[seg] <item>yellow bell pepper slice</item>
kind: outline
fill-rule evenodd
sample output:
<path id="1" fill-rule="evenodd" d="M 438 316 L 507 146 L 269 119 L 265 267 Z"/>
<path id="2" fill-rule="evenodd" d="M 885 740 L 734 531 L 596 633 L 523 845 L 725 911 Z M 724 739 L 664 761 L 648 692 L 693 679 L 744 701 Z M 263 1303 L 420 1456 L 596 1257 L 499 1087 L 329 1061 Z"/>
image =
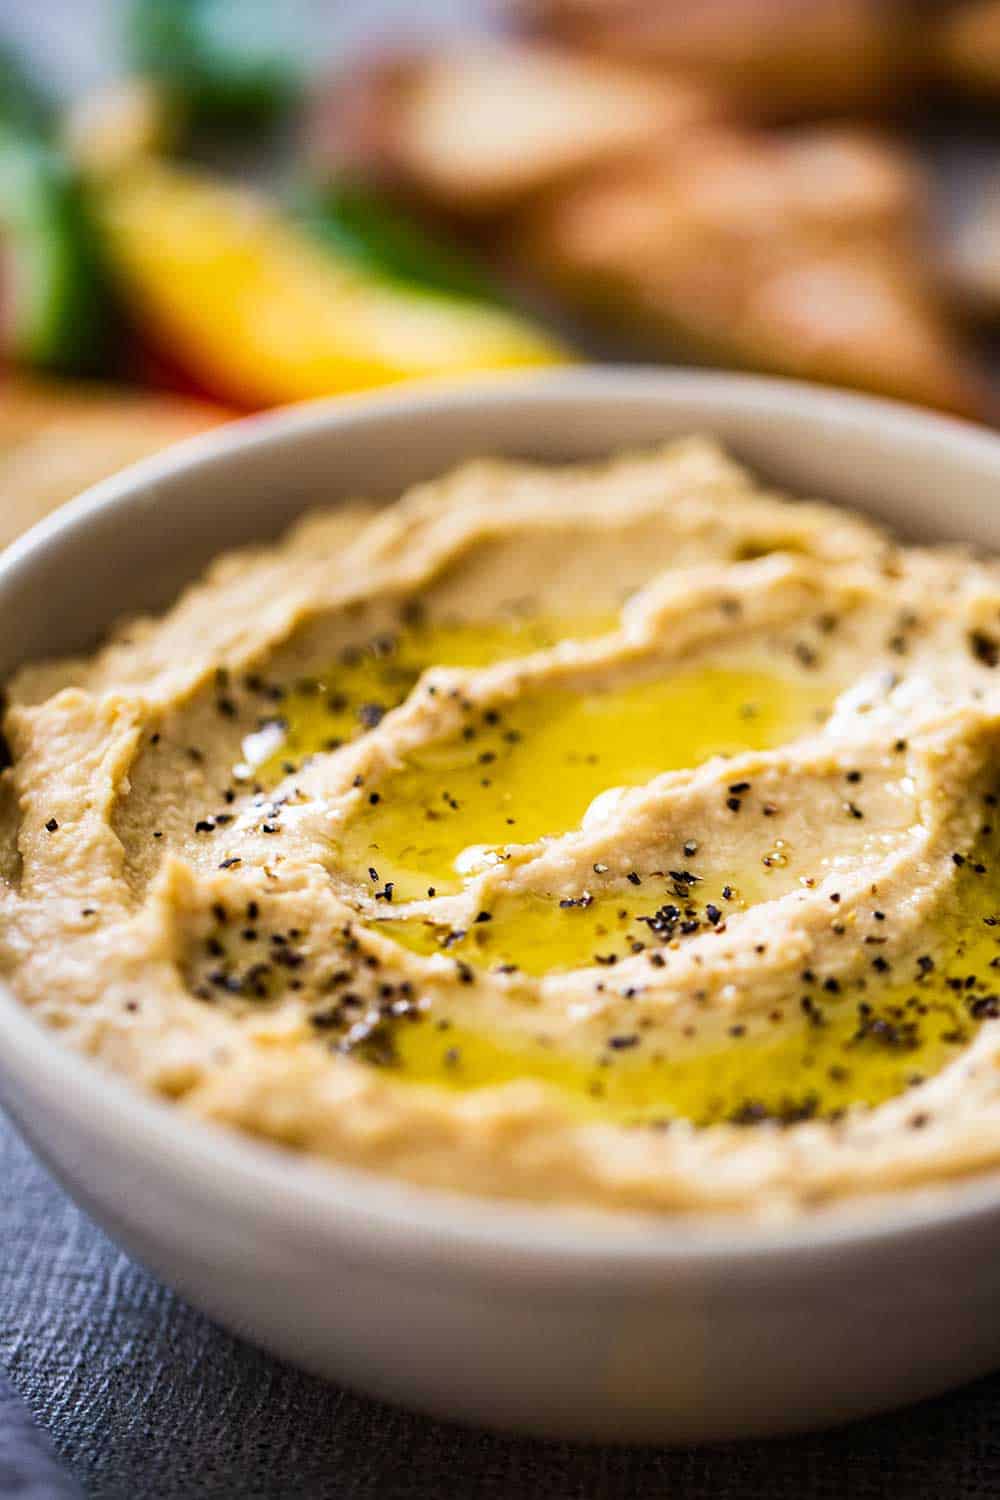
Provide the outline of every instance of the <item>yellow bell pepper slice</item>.
<path id="1" fill-rule="evenodd" d="M 569 354 L 527 320 L 500 308 L 391 283 L 314 242 L 261 195 L 184 168 L 149 160 L 95 185 L 97 211 L 109 259 L 140 329 L 209 393 L 249 407 L 267 406 L 333 393 L 356 391 L 412 379 L 564 362 Z"/>

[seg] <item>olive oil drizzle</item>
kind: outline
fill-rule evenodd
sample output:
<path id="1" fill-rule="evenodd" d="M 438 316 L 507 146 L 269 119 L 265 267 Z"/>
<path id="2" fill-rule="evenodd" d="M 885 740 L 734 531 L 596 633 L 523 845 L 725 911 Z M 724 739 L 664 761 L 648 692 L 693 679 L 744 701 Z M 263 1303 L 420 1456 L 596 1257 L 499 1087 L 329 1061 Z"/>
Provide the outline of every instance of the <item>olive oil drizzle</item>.
<path id="1" fill-rule="evenodd" d="M 374 881 L 387 906 L 377 930 L 417 953 L 447 955 L 466 984 L 482 969 L 533 977 L 572 969 L 607 970 L 594 982 L 602 989 L 614 984 L 617 965 L 641 953 L 653 965 L 661 947 L 725 929 L 729 918 L 784 886 L 738 870 L 729 881 L 702 881 L 695 861 L 636 879 L 634 888 L 596 878 L 571 896 L 502 892 L 462 926 L 397 910 L 405 901 L 458 893 L 484 865 L 504 862 L 511 847 L 576 828 L 591 800 L 611 786 L 642 784 L 664 771 L 693 767 L 712 755 L 770 748 L 817 727 L 835 694 L 831 684 L 737 659 L 722 667 L 688 670 L 585 692 L 546 688 L 505 705 L 472 707 L 462 732 L 415 751 L 347 823 L 339 863 L 361 882 Z M 463 1092 L 531 1079 L 547 1085 L 580 1117 L 662 1128 L 679 1119 L 702 1125 L 838 1119 L 857 1107 L 874 1107 L 908 1090 L 955 1059 L 984 1019 L 1000 1013 L 1000 898 L 992 817 L 997 798 L 988 796 L 982 835 L 973 851 L 954 851 L 949 894 L 920 951 L 891 959 L 892 914 L 873 906 L 847 940 L 864 945 L 848 979 L 803 970 L 797 991 L 766 1017 L 730 1023 L 707 1013 L 697 1026 L 670 1027 L 635 1000 L 635 1024 L 617 1023 L 594 1051 L 558 1044 L 546 1034 L 477 1030 L 458 1001 L 428 1005 L 410 983 L 382 986 L 395 996 L 384 1015 L 376 1003 L 342 1023 L 343 1005 L 321 1007 L 313 1019 L 318 1042 L 389 1069 L 399 1079 Z M 328 672 L 285 690 L 252 772 L 262 785 L 272 784 L 311 755 L 331 752 L 375 726 L 431 665 L 480 666 L 607 629 L 609 622 L 510 620 L 487 626 L 412 622 L 395 634 L 347 653 Z M 220 938 L 212 938 L 215 967 L 202 982 L 255 1000 L 279 1001 L 287 988 L 309 986 L 308 972 L 269 956 L 256 960 L 250 990 Z"/>
<path id="2" fill-rule="evenodd" d="M 545 649 L 567 636 L 583 640 L 615 629 L 617 618 L 604 615 L 586 615 L 560 620 L 511 613 L 496 620 L 472 625 L 449 620 L 427 621 L 414 609 L 397 631 L 386 632 L 344 649 L 338 658 L 319 673 L 290 683 L 269 685 L 275 702 L 274 712 L 261 720 L 257 730 L 244 741 L 243 780 L 250 774 L 264 788 L 295 772 L 308 756 L 334 752 L 378 725 L 385 713 L 403 703 L 425 670 L 434 665 L 475 668 Z"/>
<path id="3" fill-rule="evenodd" d="M 926 1080 L 958 1056 L 984 1020 L 1000 1014 L 1000 886 L 996 839 L 963 860 L 946 902 L 921 949 L 884 961 L 878 943 L 886 918 L 874 899 L 858 934 L 865 960 L 862 970 L 845 980 L 804 969 L 791 999 L 761 1019 L 725 1024 L 711 1015 L 695 1028 L 648 1024 L 639 995 L 635 998 L 636 1024 L 619 1024 L 594 1055 L 555 1046 L 540 1030 L 536 1037 L 488 1035 L 463 1023 L 461 1015 L 429 1017 L 396 1032 L 396 1062 L 400 1076 L 454 1090 L 475 1089 L 528 1078 L 554 1086 L 579 1114 L 631 1124 L 664 1126 L 681 1118 L 701 1127 L 726 1122 L 744 1126 L 771 1120 L 786 1125 L 813 1118 L 837 1121 L 853 1108 L 877 1106 Z M 927 1119 L 916 1110 L 909 1123 L 920 1129 Z"/>
<path id="4" fill-rule="evenodd" d="M 750 663 L 672 671 L 647 680 L 576 692 L 564 687 L 546 688 L 505 704 L 471 707 L 461 733 L 411 752 L 400 769 L 370 793 L 339 839 L 338 866 L 362 882 L 375 867 L 383 887 L 389 882 L 396 902 L 456 892 L 477 869 L 504 861 L 509 847 L 577 828 L 591 802 L 608 788 L 643 784 L 663 772 L 693 767 L 714 755 L 769 748 L 817 727 L 834 696 L 828 682 L 793 678 Z"/>

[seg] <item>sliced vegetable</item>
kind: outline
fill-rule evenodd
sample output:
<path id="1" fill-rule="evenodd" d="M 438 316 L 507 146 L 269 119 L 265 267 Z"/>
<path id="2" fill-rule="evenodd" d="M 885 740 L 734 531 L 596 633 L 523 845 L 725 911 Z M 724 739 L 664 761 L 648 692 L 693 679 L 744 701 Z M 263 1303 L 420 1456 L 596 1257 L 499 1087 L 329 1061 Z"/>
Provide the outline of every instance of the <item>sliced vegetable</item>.
<path id="1" fill-rule="evenodd" d="M 282 8 L 269 0 L 131 0 L 125 14 L 125 51 L 134 69 L 172 89 L 194 124 L 218 125 L 267 122 L 278 118 L 299 96 L 303 78 L 286 26 L 282 25 Z"/>
<path id="2" fill-rule="evenodd" d="M 26 70 L 15 52 L 5 45 L 0 45 L 0 122 L 42 135 L 51 128 L 54 109 L 48 96 Z"/>
<path id="3" fill-rule="evenodd" d="M 108 343 L 108 322 L 104 285 L 84 199 L 72 168 L 54 147 L 0 123 L 0 350 L 18 361 L 69 373 L 94 373 L 102 367 Z"/>
<path id="4" fill-rule="evenodd" d="M 99 186 L 97 198 L 106 251 L 141 332 L 190 373 L 207 393 L 251 407 L 373 387 L 417 377 L 551 363 L 567 358 L 556 344 L 526 320 L 501 309 L 393 284 L 305 234 L 260 196 L 198 173 L 149 161 Z"/>
<path id="5" fill-rule="evenodd" d="M 376 275 L 412 287 L 476 301 L 501 302 L 488 277 L 467 256 L 428 231 L 417 220 L 386 199 L 385 195 L 359 181 L 343 180 L 321 188 L 301 190 L 292 203 L 293 213 L 304 228 L 343 256 Z"/>

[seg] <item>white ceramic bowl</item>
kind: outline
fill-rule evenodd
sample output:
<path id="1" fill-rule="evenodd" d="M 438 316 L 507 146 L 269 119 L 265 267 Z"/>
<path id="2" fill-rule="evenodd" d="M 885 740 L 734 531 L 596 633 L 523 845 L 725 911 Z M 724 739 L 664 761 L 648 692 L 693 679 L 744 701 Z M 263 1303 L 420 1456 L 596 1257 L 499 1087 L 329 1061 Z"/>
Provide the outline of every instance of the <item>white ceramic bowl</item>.
<path id="1" fill-rule="evenodd" d="M 445 1416 L 542 1434 L 611 1440 L 686 1441 L 773 1432 L 840 1420 L 934 1393 L 1000 1363 L 1000 1177 L 823 1212 L 790 1227 L 588 1216 L 428 1192 L 291 1157 L 267 1146 L 189 1121 L 68 1050 L 4 993 L 0 994 L 0 1080 L 4 1102 L 30 1142 L 92 1216 L 142 1261 L 220 1322 L 292 1360 L 361 1389 Z M 699 374 L 600 370 L 308 405 L 200 437 L 103 483 L 43 523 L 0 558 L 0 676 L 26 658 L 88 646 L 121 613 L 160 606 L 219 549 L 278 533 L 304 505 L 359 494 L 388 494 L 476 453 L 578 458 L 697 430 L 715 433 L 763 473 L 796 491 L 852 502 L 908 536 L 960 538 L 1000 550 L 1000 439 L 973 428 L 886 403 L 777 382 Z"/>

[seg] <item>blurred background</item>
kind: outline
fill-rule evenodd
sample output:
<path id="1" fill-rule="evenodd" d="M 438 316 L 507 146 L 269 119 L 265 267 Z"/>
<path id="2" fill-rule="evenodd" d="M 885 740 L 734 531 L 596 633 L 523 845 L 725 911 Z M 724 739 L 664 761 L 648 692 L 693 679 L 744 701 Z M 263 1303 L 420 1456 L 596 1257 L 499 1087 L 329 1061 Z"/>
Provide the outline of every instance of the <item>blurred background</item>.
<path id="1" fill-rule="evenodd" d="M 712 364 L 866 389 L 990 422 L 1000 413 L 996 329 L 1000 324 L 1000 0 L 325 0 L 0 0 L 0 544 L 80 487 L 171 440 L 243 411 L 414 379 L 605 358 Z"/>

